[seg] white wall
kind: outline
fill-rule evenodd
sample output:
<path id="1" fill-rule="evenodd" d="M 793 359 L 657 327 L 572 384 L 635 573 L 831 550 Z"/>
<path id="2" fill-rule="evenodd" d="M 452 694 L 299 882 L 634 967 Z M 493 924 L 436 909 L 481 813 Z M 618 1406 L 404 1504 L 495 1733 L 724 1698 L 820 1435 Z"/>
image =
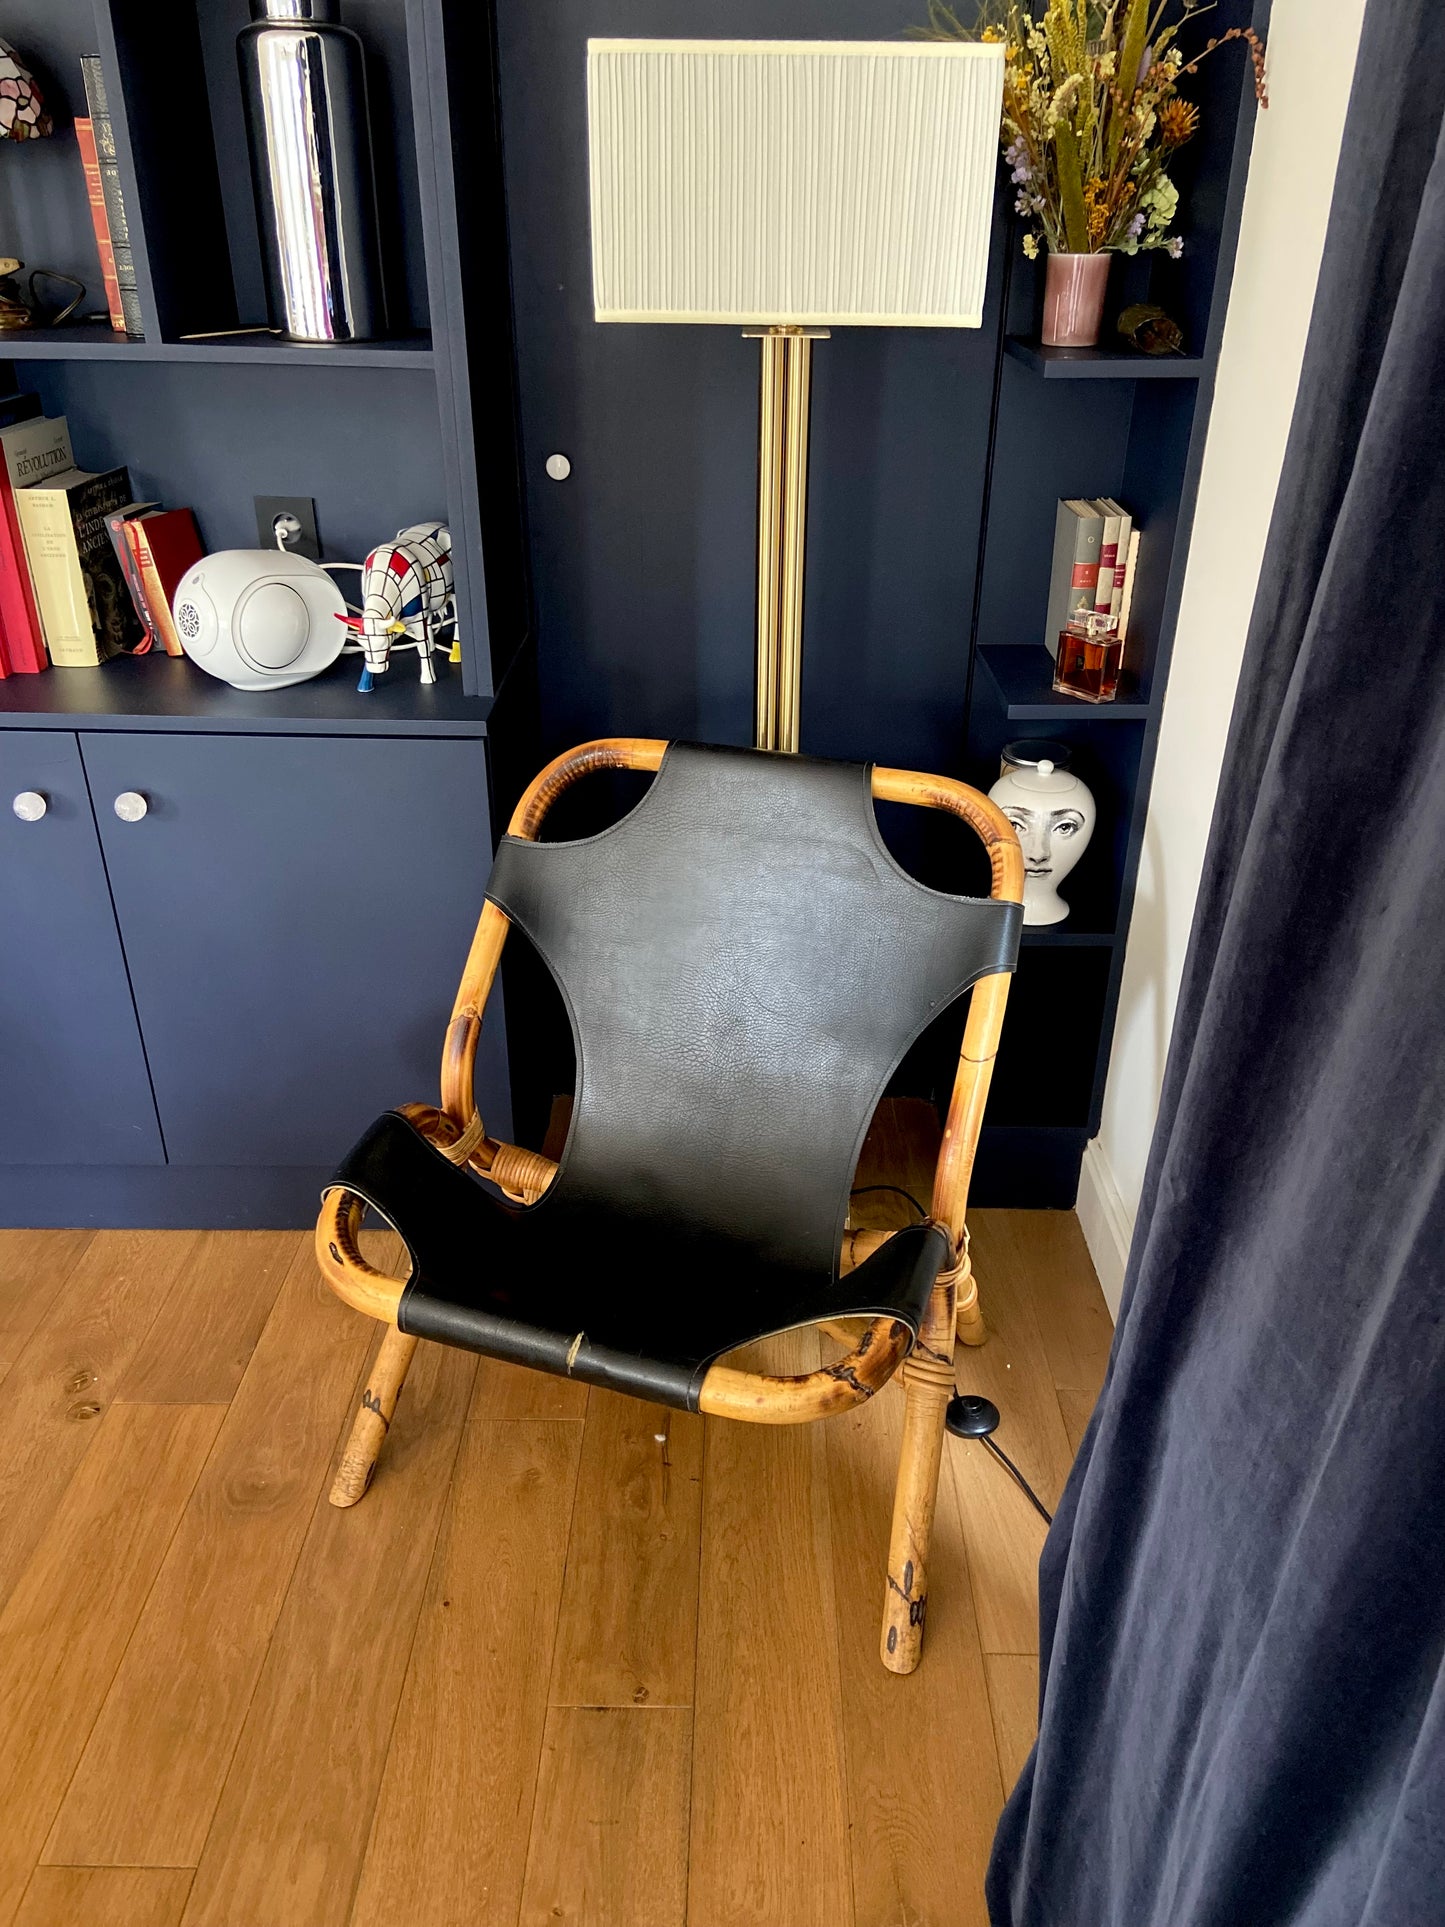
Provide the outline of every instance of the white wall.
<path id="1" fill-rule="evenodd" d="M 1295 396 L 1316 282 L 1365 0 L 1275 0 L 1267 48 L 1271 106 L 1258 119 L 1161 733 L 1101 1130 L 1086 1154 L 1077 1210 L 1111 1308 L 1116 1313 L 1128 1243 L 1139 1202 L 1170 1032 L 1241 659 Z"/>

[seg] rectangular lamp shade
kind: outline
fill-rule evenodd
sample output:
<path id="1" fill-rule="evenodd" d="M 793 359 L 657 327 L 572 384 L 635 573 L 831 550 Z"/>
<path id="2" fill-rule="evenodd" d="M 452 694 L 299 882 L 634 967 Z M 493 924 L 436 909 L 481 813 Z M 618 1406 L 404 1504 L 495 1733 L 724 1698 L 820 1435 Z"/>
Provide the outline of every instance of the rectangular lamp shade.
<path id="1" fill-rule="evenodd" d="M 1003 84 L 1003 47 L 998 43 L 730 41 L 593 39 L 588 44 L 588 111 L 594 306 L 598 322 L 978 327 L 982 321 Z"/>

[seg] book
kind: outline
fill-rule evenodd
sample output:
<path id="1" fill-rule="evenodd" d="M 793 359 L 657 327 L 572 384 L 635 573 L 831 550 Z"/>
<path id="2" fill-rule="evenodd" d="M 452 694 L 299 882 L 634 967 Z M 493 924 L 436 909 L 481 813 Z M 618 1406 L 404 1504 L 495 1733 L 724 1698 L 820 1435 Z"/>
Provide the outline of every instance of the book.
<path id="1" fill-rule="evenodd" d="M 1051 657 L 1057 654 L 1058 634 L 1077 610 L 1093 608 L 1096 593 L 1105 517 L 1092 501 L 1071 498 L 1058 503 L 1046 623 L 1045 645 Z"/>
<path id="2" fill-rule="evenodd" d="M 117 322 L 117 307 L 111 306 L 112 327 L 120 327 L 133 339 L 145 338 L 132 243 L 128 227 L 113 127 L 100 55 L 91 53 L 80 58 L 106 225 L 120 316 Z M 112 293 L 109 279 L 106 283 L 108 303 Z M 102 248 L 102 268 L 104 274 L 105 254 Z"/>
<path id="3" fill-rule="evenodd" d="M 42 479 L 18 491 L 15 497 L 44 634 L 52 662 L 59 667 L 97 666 L 115 654 L 133 649 L 144 632 L 136 616 L 107 531 L 106 518 L 132 497 L 128 472 L 122 466 L 97 475 L 74 468 Z"/>
<path id="4" fill-rule="evenodd" d="M 1127 641 L 1137 567 L 1140 539 L 1140 532 L 1136 527 L 1130 535 L 1118 616 L 1118 635 L 1122 641 Z"/>
<path id="5" fill-rule="evenodd" d="M 159 507 L 155 502 L 133 502 L 106 516 L 106 527 L 130 595 L 132 604 L 145 632 L 144 640 L 132 652 L 141 655 L 157 645 L 164 647 L 164 639 L 151 611 L 137 557 L 128 536 L 126 524 L 135 518 Z"/>
<path id="6" fill-rule="evenodd" d="M 192 511 L 188 508 L 145 514 L 127 523 L 125 533 L 134 550 L 148 601 L 167 654 L 180 656 L 185 653 L 173 620 L 172 605 L 175 591 L 185 573 L 204 553 Z"/>
<path id="7" fill-rule="evenodd" d="M 1111 498 L 1101 498 L 1095 505 L 1104 515 L 1105 521 L 1100 554 L 1098 579 L 1093 607 L 1097 613 L 1118 615 L 1128 544 L 1132 523 L 1129 513 Z"/>
<path id="8" fill-rule="evenodd" d="M 77 115 L 73 123 L 81 155 L 92 224 L 99 255 L 103 285 L 112 329 L 124 334 L 126 323 L 121 290 L 117 275 L 112 241 L 92 120 Z"/>
<path id="9" fill-rule="evenodd" d="M 39 397 L 31 392 L 10 396 L 0 397 L 0 428 L 12 426 L 18 423 L 39 417 L 42 412 Z M 9 648 L 6 636 L 3 609 L 0 609 L 0 679 L 12 673 Z"/>
<path id="10" fill-rule="evenodd" d="M 0 429 L 0 627 L 4 634 L 8 664 L 12 673 L 37 673 L 49 666 L 42 625 L 28 563 L 16 504 L 17 494 L 42 477 L 73 468 L 74 460 L 65 419 L 34 416 Z"/>

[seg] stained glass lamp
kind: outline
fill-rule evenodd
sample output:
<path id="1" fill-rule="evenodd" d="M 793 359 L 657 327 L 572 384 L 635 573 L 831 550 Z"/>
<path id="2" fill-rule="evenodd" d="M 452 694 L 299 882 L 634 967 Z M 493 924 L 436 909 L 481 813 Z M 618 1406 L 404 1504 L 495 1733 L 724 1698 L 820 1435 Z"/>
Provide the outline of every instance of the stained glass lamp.
<path id="1" fill-rule="evenodd" d="M 0 39 L 0 138 L 21 141 L 43 138 L 53 133 L 53 124 L 35 80 L 8 43 Z M 17 272 L 22 265 L 16 257 L 0 257 L 0 330 L 12 331 L 30 327 L 32 319 L 30 312 L 4 278 Z"/>
<path id="2" fill-rule="evenodd" d="M 53 131 L 53 123 L 34 78 L 9 45 L 0 39 L 0 137 L 20 141 L 49 136 Z"/>

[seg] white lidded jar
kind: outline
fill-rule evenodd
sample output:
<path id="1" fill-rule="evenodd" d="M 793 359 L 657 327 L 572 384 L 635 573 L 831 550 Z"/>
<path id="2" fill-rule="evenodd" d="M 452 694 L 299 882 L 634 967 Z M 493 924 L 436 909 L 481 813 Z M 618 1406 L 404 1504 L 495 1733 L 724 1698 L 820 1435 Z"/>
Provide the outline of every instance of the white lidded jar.
<path id="1" fill-rule="evenodd" d="M 1018 834 L 1025 862 L 1024 925 L 1045 926 L 1060 922 L 1069 915 L 1069 907 L 1058 894 L 1058 886 L 1075 867 L 1091 839 L 1098 814 L 1092 793 L 1079 777 L 1045 758 L 1033 767 L 1010 767 L 989 790 L 990 798 L 1003 810 Z"/>

